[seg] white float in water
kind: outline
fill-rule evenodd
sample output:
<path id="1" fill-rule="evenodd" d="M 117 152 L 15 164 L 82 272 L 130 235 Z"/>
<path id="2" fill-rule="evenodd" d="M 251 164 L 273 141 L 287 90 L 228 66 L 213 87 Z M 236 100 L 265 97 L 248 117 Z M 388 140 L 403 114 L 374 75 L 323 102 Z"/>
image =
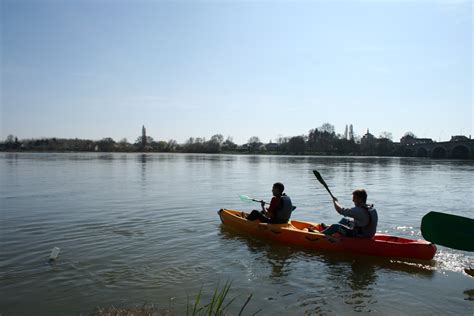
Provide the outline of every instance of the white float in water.
<path id="1" fill-rule="evenodd" d="M 60 248 L 56 247 L 54 247 L 51 252 L 49 260 L 52 261 L 56 260 L 58 257 L 60 252 Z"/>

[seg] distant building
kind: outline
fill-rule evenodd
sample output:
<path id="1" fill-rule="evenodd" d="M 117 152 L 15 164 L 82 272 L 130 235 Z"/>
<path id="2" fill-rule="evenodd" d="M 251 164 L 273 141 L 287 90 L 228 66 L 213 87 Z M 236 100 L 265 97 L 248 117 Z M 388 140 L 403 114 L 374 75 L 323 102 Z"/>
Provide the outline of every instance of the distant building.
<path id="1" fill-rule="evenodd" d="M 377 140 L 375 136 L 369 132 L 369 129 L 367 129 L 367 133 L 366 134 L 362 136 L 360 143 L 361 152 L 365 154 L 373 154 L 375 153 L 376 143 Z"/>
<path id="2" fill-rule="evenodd" d="M 430 144 L 434 142 L 431 138 L 416 138 L 416 144 Z"/>
<path id="3" fill-rule="evenodd" d="M 265 147 L 267 151 L 274 151 L 278 150 L 279 146 L 279 144 L 270 142 L 271 143 L 266 144 Z"/>
<path id="4" fill-rule="evenodd" d="M 375 145 L 376 141 L 376 137 L 368 131 L 370 130 L 368 128 L 366 134 L 362 136 L 361 141 L 361 145 L 366 146 L 370 146 Z"/>
<path id="5" fill-rule="evenodd" d="M 239 146 L 238 147 L 239 150 L 243 150 L 245 151 L 249 149 L 249 145 L 246 143 L 244 144 L 243 144 Z"/>
<path id="6" fill-rule="evenodd" d="M 410 135 L 406 135 L 400 139 L 400 144 L 403 145 L 412 145 L 431 144 L 435 142 L 430 138 L 417 138 Z"/>
<path id="7" fill-rule="evenodd" d="M 456 135 L 451 137 L 450 142 L 457 142 L 466 141 L 470 139 L 470 138 L 467 137 L 463 135 Z"/>

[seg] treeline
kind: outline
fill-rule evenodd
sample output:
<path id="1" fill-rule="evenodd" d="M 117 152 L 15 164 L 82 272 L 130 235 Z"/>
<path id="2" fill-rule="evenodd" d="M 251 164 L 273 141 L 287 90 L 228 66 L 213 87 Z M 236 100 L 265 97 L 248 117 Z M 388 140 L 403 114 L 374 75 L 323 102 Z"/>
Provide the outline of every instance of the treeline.
<path id="1" fill-rule="evenodd" d="M 5 141 L 0 144 L 0 150 L 7 151 L 62 151 L 87 152 L 91 151 L 106 152 L 174 152 L 197 153 L 217 153 L 286 154 L 335 155 L 365 155 L 394 156 L 401 155 L 400 146 L 392 141 L 391 134 L 385 132 L 376 137 L 367 132 L 362 138 L 353 134 L 352 125 L 343 135 L 335 133 L 334 125 L 326 123 L 320 127 L 310 130 L 307 135 L 288 137 L 280 137 L 274 142 L 264 143 L 256 136 L 251 137 L 245 144 L 239 145 L 233 142 L 232 136 L 226 139 L 220 134 L 213 135 L 210 139 L 190 137 L 184 144 L 178 144 L 175 140 L 163 141 L 155 141 L 151 136 L 141 136 L 133 143 L 129 143 L 125 138 L 117 142 L 111 138 L 104 138 L 98 141 L 79 139 L 72 139 L 52 138 L 19 140 L 14 135 L 9 135 Z M 404 137 L 412 138 L 416 137 L 409 132 Z"/>
<path id="2" fill-rule="evenodd" d="M 155 142 L 148 136 L 149 142 L 145 148 L 138 142 L 131 144 L 125 138 L 117 142 L 111 138 L 104 138 L 98 141 L 88 140 L 75 138 L 75 139 L 50 138 L 34 139 L 26 139 L 19 141 L 17 137 L 9 135 L 6 141 L 0 144 L 0 150 L 33 151 L 62 151 L 87 152 L 91 151 L 108 152 L 126 152 L 149 151 L 163 152 L 174 151 L 178 148 L 176 141 L 172 140 L 168 142 L 162 141 Z"/>

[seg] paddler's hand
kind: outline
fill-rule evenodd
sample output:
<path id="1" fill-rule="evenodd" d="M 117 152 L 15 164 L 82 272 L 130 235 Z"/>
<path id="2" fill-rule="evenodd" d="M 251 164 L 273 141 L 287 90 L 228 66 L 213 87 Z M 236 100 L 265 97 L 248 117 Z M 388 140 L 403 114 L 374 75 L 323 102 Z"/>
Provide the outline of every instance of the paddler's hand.
<path id="1" fill-rule="evenodd" d="M 262 199 L 260 202 L 263 212 L 264 210 L 265 212 L 265 203 Z"/>
<path id="2" fill-rule="evenodd" d="M 334 198 L 333 201 L 334 206 L 337 212 L 340 212 L 341 211 L 343 207 L 339 204 L 337 198 Z"/>

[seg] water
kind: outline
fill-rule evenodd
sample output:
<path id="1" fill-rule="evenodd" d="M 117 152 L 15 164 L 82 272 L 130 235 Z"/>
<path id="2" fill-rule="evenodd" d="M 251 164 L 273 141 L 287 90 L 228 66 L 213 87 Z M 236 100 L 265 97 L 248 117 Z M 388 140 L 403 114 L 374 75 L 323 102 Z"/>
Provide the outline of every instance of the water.
<path id="1" fill-rule="evenodd" d="M 180 315 L 185 314 L 187 301 L 192 302 L 202 286 L 206 301 L 217 286 L 232 280 L 229 298 L 236 298 L 229 311 L 236 316 L 249 294 L 253 295 L 243 314 L 294 314 L 298 315 L 363 313 L 400 315 L 411 314 L 451 314 L 472 315 L 474 311 L 474 279 L 463 273 L 462 269 L 474 264 L 474 254 L 441 247 L 432 262 L 424 263 L 398 261 L 343 254 L 331 254 L 292 248 L 242 236 L 223 227 L 216 212 L 222 207 L 249 210 L 260 206 L 239 201 L 240 194 L 269 200 L 273 182 L 282 181 L 297 207 L 293 218 L 329 223 L 339 220 L 329 196 L 310 171 L 317 168 L 343 205 L 350 206 L 352 189 L 365 187 L 379 214 L 378 232 L 419 239 L 421 217 L 430 210 L 473 217 L 473 179 L 474 162 L 401 158 L 241 156 L 233 155 L 46 153 L 1 153 L 0 158 L 0 221 L 0 314 L 5 315 L 76 315 L 93 311 L 97 306 L 140 307 L 145 303 L 154 304 L 161 311 L 171 310 Z M 59 260 L 50 266 L 47 261 L 54 246 L 61 249 Z"/>

